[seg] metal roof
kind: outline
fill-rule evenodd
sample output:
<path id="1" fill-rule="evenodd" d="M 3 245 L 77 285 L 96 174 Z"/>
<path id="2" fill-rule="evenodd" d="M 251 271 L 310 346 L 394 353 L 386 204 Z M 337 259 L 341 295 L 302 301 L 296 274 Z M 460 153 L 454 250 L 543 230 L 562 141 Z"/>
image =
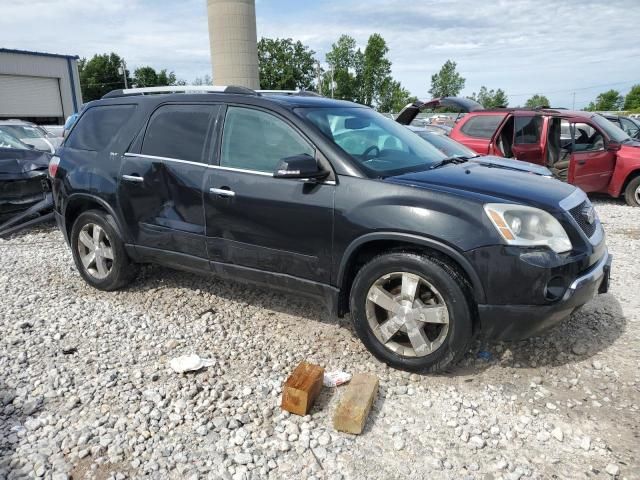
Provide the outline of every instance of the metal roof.
<path id="1" fill-rule="evenodd" d="M 28 55 L 49 57 L 64 58 L 68 58 L 78 60 L 80 56 L 76 55 L 71 55 L 55 54 L 51 53 L 30 51 L 4 48 L 0 48 L 0 53 L 4 53 L 19 54 Z"/>

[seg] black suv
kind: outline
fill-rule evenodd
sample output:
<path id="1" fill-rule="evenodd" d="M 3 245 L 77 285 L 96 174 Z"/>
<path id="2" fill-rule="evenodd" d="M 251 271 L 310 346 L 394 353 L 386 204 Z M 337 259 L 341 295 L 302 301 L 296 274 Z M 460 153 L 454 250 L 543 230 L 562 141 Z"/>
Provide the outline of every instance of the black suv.
<path id="1" fill-rule="evenodd" d="M 513 166 L 454 157 L 449 158 L 414 133 L 367 107 L 317 96 L 263 93 L 236 87 L 204 87 L 209 93 L 193 94 L 187 86 L 184 93 L 150 94 L 154 89 L 114 91 L 87 106 L 50 166 L 58 225 L 70 246 L 80 275 L 92 286 L 106 291 L 123 287 L 136 276 L 136 264 L 152 262 L 196 272 L 206 272 L 324 298 L 332 313 L 341 316 L 350 311 L 357 334 L 373 355 L 395 367 L 415 371 L 439 371 L 463 355 L 475 333 L 509 339 L 531 335 L 566 318 L 598 292 L 606 292 L 611 261 L 598 217 L 583 191 L 572 186 Z"/>

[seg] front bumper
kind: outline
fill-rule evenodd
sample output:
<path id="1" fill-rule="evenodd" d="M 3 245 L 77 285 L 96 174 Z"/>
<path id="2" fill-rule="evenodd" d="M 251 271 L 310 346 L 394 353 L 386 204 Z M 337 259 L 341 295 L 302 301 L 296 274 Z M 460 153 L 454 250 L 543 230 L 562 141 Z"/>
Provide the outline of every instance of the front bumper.
<path id="1" fill-rule="evenodd" d="M 598 293 L 607 293 L 609 286 L 609 278 L 612 260 L 612 256 L 605 250 L 604 254 L 598 262 L 576 278 L 569 286 L 560 300 L 546 305 L 478 305 L 478 311 L 482 337 L 506 340 L 515 340 L 530 337 L 540 333 L 563 321 L 573 312 L 589 301 Z"/>

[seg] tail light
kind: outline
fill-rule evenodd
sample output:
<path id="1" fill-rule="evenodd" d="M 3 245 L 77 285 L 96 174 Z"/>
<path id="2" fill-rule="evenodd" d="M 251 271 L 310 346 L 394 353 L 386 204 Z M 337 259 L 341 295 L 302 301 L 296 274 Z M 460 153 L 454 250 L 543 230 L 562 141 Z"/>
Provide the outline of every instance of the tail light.
<path id="1" fill-rule="evenodd" d="M 58 168 L 60 160 L 60 158 L 59 157 L 54 155 L 50 160 L 48 167 L 48 172 L 51 179 L 55 178 Z"/>

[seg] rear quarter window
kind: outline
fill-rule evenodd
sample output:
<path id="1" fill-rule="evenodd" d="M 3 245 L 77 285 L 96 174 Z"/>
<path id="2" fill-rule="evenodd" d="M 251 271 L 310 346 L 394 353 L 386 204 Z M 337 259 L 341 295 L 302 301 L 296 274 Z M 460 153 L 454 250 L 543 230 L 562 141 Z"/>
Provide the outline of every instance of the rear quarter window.
<path id="1" fill-rule="evenodd" d="M 504 115 L 478 115 L 476 116 L 470 116 L 465 123 L 461 126 L 460 131 L 466 135 L 466 136 L 478 138 L 491 138 L 504 117 Z"/>
<path id="2" fill-rule="evenodd" d="M 90 151 L 101 151 L 107 147 L 133 113 L 136 107 L 135 105 L 109 105 L 107 106 L 96 106 L 89 109 L 82 115 L 73 129 L 65 145 L 71 148 Z"/>

